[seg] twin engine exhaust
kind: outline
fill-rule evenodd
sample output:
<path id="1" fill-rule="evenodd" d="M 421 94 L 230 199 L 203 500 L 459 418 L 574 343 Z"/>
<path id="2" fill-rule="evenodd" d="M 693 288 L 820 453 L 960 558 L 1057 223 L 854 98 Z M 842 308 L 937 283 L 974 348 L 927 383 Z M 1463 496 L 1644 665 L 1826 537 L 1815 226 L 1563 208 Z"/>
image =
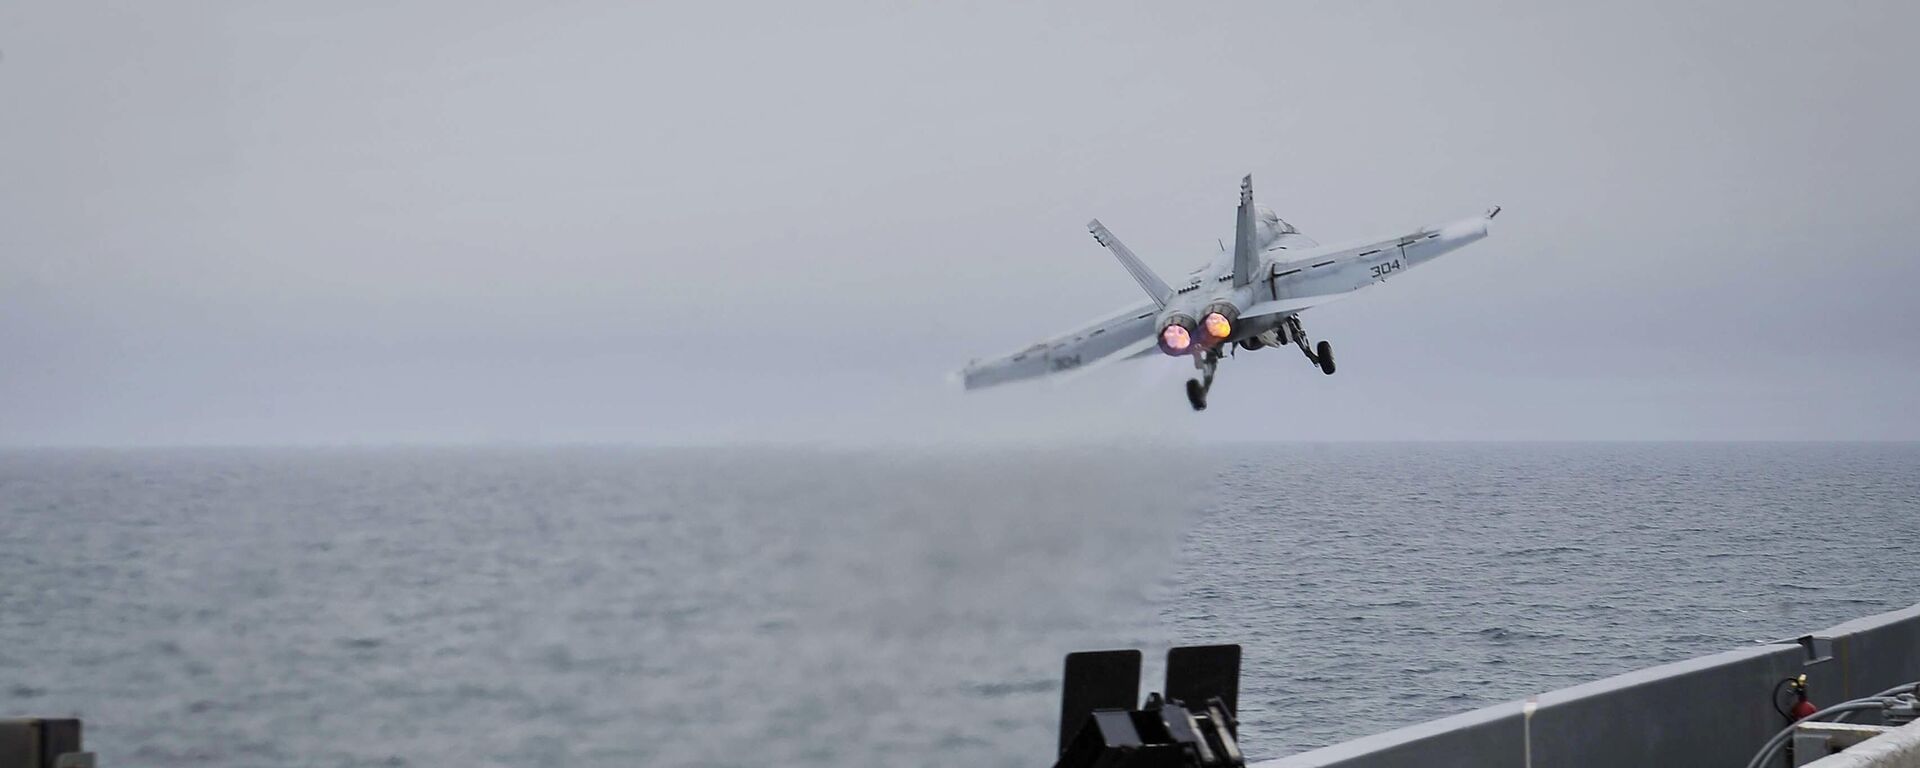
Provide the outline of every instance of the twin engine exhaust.
<path id="1" fill-rule="evenodd" d="M 1158 340 L 1161 351 L 1170 356 L 1182 356 L 1215 347 L 1232 337 L 1239 317 L 1239 309 L 1229 302 L 1219 301 L 1207 306 L 1198 321 L 1183 312 L 1175 312 L 1163 317 Z"/>

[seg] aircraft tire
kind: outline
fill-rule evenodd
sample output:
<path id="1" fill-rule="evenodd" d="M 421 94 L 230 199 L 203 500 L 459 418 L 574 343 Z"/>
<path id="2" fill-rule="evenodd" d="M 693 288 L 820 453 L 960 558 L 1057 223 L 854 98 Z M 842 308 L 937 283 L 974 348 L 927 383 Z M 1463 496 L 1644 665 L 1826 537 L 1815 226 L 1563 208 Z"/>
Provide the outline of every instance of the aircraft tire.
<path id="1" fill-rule="evenodd" d="M 1190 404 L 1195 411 L 1204 411 L 1206 407 L 1206 391 L 1198 380 L 1191 379 L 1187 380 L 1187 393 Z"/>
<path id="2" fill-rule="evenodd" d="M 1316 356 L 1324 374 L 1331 375 L 1335 372 L 1335 365 L 1331 343 L 1323 340 L 1316 345 Z"/>

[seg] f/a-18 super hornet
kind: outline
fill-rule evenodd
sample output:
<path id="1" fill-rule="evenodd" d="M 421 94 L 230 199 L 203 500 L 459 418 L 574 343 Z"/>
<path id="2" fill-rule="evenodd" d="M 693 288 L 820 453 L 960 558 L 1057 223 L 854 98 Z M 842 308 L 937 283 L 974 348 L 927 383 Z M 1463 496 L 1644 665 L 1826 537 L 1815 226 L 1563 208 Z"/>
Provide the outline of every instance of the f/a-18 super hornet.
<path id="1" fill-rule="evenodd" d="M 1191 359 L 1198 374 L 1185 385 L 1190 405 L 1204 411 L 1218 363 L 1234 347 L 1248 351 L 1294 344 L 1328 376 L 1335 372 L 1333 350 L 1329 341 L 1309 342 L 1299 318 L 1301 311 L 1345 297 L 1485 237 L 1491 220 L 1501 211 L 1497 206 L 1478 216 L 1385 239 L 1353 244 L 1322 246 L 1253 200 L 1251 175 L 1242 180 L 1233 251 L 1224 248 L 1206 265 L 1196 270 L 1177 288 L 1158 276 L 1096 219 L 1087 227 L 1097 242 L 1110 250 L 1152 300 L 999 359 L 972 362 L 960 373 L 964 388 L 973 389 L 1082 368 L 1101 361 L 1147 356 L 1157 351 L 1171 357 Z"/>

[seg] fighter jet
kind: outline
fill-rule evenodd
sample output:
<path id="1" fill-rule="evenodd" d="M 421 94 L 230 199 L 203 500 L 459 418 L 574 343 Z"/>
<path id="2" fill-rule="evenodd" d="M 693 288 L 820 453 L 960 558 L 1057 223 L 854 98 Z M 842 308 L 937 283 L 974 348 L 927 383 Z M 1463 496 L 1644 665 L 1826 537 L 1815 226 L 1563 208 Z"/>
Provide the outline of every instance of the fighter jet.
<path id="1" fill-rule="evenodd" d="M 1295 345 L 1327 376 L 1335 372 L 1334 351 L 1329 341 L 1310 342 L 1299 319 L 1300 312 L 1346 297 L 1485 237 L 1498 205 L 1482 215 L 1379 240 L 1323 247 L 1253 200 L 1252 175 L 1242 178 L 1233 251 L 1223 245 L 1211 262 L 1193 271 L 1177 288 L 1159 276 L 1096 219 L 1087 226 L 1095 241 L 1110 250 L 1151 300 L 1003 357 L 970 363 L 959 375 L 967 390 L 1090 367 L 1097 363 L 1159 354 L 1191 360 L 1197 373 L 1185 386 L 1192 409 L 1204 411 L 1220 360 L 1236 348 L 1249 351 Z"/>

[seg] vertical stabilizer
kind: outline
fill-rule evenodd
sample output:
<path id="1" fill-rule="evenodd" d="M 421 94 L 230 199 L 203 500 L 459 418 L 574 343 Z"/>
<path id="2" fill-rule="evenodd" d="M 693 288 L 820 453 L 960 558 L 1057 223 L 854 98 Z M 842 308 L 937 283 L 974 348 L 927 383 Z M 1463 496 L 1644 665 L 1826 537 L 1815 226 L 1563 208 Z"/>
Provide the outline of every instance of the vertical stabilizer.
<path id="1" fill-rule="evenodd" d="M 1252 281 L 1258 268 L 1258 251 L 1255 244 L 1256 234 L 1256 214 L 1253 201 L 1250 173 L 1242 180 L 1237 218 L 1232 282 L 1235 287 L 1245 286 Z"/>

